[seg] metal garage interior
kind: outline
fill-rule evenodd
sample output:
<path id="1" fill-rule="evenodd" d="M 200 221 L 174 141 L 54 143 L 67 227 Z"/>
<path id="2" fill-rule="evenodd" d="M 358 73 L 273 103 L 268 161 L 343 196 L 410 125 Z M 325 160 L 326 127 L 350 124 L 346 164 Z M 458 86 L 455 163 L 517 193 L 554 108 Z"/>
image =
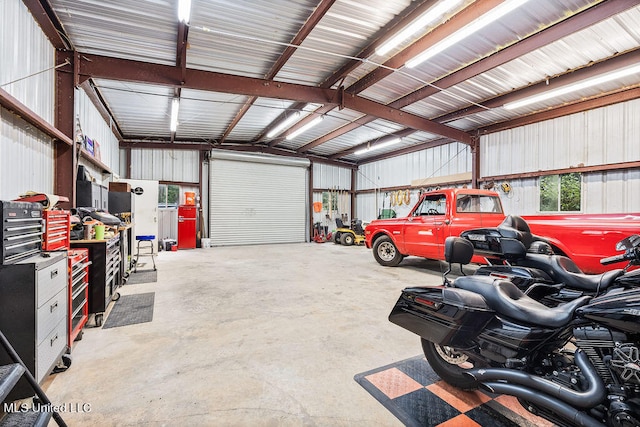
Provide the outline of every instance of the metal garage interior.
<path id="1" fill-rule="evenodd" d="M 394 207 L 399 217 L 406 214 L 423 191 L 441 186 L 491 188 L 499 192 L 506 212 L 516 215 L 539 212 L 541 178 L 577 172 L 581 178 L 580 213 L 640 212 L 640 66 L 640 1 L 636 0 L 193 0 L 185 17 L 177 0 L 1 0 L 0 5 L 0 200 L 12 200 L 28 190 L 64 196 L 63 209 L 75 208 L 77 171 L 80 165 L 101 186 L 120 180 L 148 180 L 198 194 L 199 238 L 208 240 L 213 247 L 159 254 L 158 283 L 126 286 L 122 293 L 157 292 L 155 321 L 129 330 L 91 328 L 77 347 L 75 367 L 51 380 L 49 390 L 56 398 L 77 401 L 82 386 L 93 404 L 93 413 L 69 414 L 75 425 L 397 425 L 398 421 L 353 382 L 354 374 L 414 356 L 419 350 L 416 341 L 387 324 L 388 306 L 405 284 L 439 283 L 441 264 L 420 260 L 403 269 L 380 269 L 365 249 L 310 243 L 316 223 L 332 229 L 337 215 L 371 221 L 390 205 L 389 193 L 407 190 L 409 203 Z M 166 204 L 159 209 L 162 237 L 176 237 L 176 209 Z M 89 135 L 101 148 L 91 154 L 77 142 Z M 339 194 L 340 206 L 326 207 L 327 194 Z"/>

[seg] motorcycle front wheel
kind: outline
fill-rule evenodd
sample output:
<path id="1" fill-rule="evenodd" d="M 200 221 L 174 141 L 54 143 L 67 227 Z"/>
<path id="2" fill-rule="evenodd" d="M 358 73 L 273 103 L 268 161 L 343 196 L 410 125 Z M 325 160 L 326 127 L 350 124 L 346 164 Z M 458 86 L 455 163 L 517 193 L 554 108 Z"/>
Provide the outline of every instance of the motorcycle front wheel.
<path id="1" fill-rule="evenodd" d="M 426 340 L 422 338 L 421 340 L 423 351 L 428 362 L 436 374 L 447 383 L 455 387 L 465 390 L 470 390 L 477 389 L 478 385 L 476 381 L 470 377 L 463 375 L 464 372 L 475 367 L 474 364 L 468 356 L 452 347 L 442 346 Z"/>

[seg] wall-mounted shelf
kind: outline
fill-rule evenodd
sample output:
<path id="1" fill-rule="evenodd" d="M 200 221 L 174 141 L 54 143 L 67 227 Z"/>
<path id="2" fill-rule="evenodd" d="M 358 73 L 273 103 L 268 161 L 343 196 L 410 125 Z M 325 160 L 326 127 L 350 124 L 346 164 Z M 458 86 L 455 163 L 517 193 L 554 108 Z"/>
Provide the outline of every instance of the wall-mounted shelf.
<path id="1" fill-rule="evenodd" d="M 86 160 L 93 165 L 98 168 L 101 169 L 104 174 L 112 174 L 113 172 L 103 163 L 90 154 L 83 148 L 82 150 L 81 148 L 81 157 Z"/>

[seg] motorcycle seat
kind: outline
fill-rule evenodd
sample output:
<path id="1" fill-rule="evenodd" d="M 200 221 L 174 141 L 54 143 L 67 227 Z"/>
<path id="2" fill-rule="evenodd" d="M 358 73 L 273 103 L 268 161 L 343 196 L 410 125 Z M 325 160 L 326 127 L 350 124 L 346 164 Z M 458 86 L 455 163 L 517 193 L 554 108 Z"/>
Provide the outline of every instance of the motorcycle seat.
<path id="1" fill-rule="evenodd" d="M 516 320 L 545 327 L 557 328 L 565 326 L 573 319 L 575 310 L 589 302 L 591 296 L 584 296 L 562 305 L 551 308 L 544 305 L 527 296 L 510 281 L 490 277 L 472 276 L 464 276 L 456 279 L 454 283 L 455 287 L 482 295 L 490 308 L 497 313 Z"/>
<path id="2" fill-rule="evenodd" d="M 564 283 L 566 287 L 574 289 L 589 291 L 594 293 L 605 290 L 614 282 L 616 278 L 625 272 L 621 269 L 617 269 L 594 275 L 583 274 L 575 264 L 568 258 L 563 256 L 551 255 L 550 261 L 555 277 L 552 278 L 559 282 Z"/>

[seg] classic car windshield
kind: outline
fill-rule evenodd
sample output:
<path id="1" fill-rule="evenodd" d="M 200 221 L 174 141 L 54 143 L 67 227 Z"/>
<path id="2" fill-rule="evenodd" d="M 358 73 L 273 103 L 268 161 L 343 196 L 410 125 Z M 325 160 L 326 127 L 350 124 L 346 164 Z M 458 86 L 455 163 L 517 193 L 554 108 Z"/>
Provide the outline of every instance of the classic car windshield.
<path id="1" fill-rule="evenodd" d="M 498 197 L 487 195 L 463 194 L 457 194 L 456 211 L 459 213 L 502 213 L 501 205 Z"/>

